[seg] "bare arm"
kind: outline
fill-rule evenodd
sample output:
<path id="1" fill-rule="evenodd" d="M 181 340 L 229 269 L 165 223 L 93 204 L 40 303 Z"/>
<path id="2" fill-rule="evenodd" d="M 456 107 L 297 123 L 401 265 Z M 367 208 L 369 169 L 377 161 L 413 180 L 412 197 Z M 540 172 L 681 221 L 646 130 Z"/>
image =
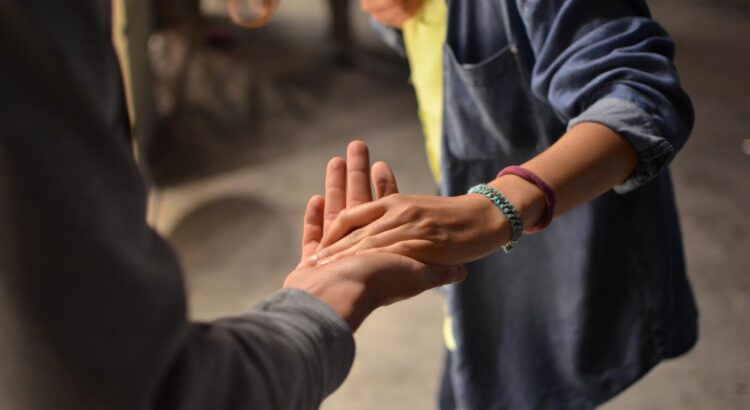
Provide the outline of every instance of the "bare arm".
<path id="1" fill-rule="evenodd" d="M 331 261 L 353 254 L 384 251 L 407 255 L 429 263 L 450 264 L 463 263 L 478 259 L 498 250 L 510 238 L 511 230 L 508 222 L 491 201 L 480 195 L 468 194 L 456 197 L 417 196 L 399 195 L 390 197 L 346 211 L 333 223 L 320 244 L 321 250 L 311 259 Z M 630 144 L 604 125 L 593 123 L 583 123 L 574 127 L 547 150 L 523 165 L 543 178 L 556 192 L 558 199 L 557 216 L 600 195 L 626 179 L 636 166 L 636 155 Z M 516 176 L 508 175 L 494 180 L 489 184 L 501 192 L 514 204 L 521 214 L 526 228 L 535 225 L 544 210 L 543 194 L 536 186 Z"/>
<path id="2" fill-rule="evenodd" d="M 555 209 L 555 217 L 591 200 L 621 183 L 633 172 L 637 163 L 637 158 L 632 146 L 608 127 L 595 123 L 583 123 L 574 127 L 547 150 L 523 164 L 523 167 L 537 174 L 555 191 L 557 202 Z M 499 190 L 516 206 L 524 221 L 524 228 L 534 226 L 543 212 L 544 200 L 542 193 L 537 187 L 521 178 L 511 175 L 506 175 L 489 183 L 489 185 Z M 502 237 L 509 237 L 510 232 L 504 232 Z"/>
<path id="3" fill-rule="evenodd" d="M 560 215 L 612 188 L 622 193 L 635 189 L 650 180 L 664 168 L 687 140 L 694 117 L 689 99 L 681 87 L 673 64 L 674 44 L 665 31 L 652 19 L 645 2 L 613 1 L 605 6 L 593 0 L 567 0 L 558 2 L 516 1 L 535 60 L 529 84 L 532 94 L 549 105 L 560 119 L 572 127 L 551 148 L 521 165 L 534 172 L 555 189 L 557 200 L 556 215 Z M 510 236 L 508 222 L 480 195 L 465 195 L 452 198 L 400 195 L 344 212 L 321 242 L 322 248 L 312 259 L 334 260 L 342 255 L 361 252 L 384 251 L 400 253 L 435 263 L 452 263 L 477 259 L 498 249 Z M 506 176 L 489 182 L 521 210 L 526 228 L 534 225 L 543 211 L 541 192 L 518 177 Z M 374 18 L 391 25 L 372 10 L 364 7 Z"/>

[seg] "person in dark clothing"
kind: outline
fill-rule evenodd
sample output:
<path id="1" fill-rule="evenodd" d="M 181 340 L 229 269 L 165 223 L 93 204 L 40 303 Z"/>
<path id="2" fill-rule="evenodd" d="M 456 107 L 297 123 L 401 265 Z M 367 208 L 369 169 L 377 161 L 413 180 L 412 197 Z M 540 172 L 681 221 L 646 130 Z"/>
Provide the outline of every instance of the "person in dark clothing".
<path id="1" fill-rule="evenodd" d="M 359 256 L 321 267 L 301 266 L 289 275 L 283 289 L 244 314 L 207 323 L 191 323 L 187 318 L 184 285 L 179 263 L 171 248 L 145 223 L 146 185 L 134 161 L 119 69 L 111 41 L 110 2 L 87 0 L 61 2 L 0 0 L 0 280 L 0 409 L 313 409 L 343 382 L 354 356 L 352 332 L 374 308 L 465 277 L 461 267 L 431 267 L 395 254 Z M 311 255 L 323 233 L 325 215 L 334 215 L 349 204 L 369 201 L 369 182 L 355 180 L 345 199 L 341 196 L 344 174 L 370 165 L 362 144 L 351 146 L 349 170 L 339 159 L 329 165 L 327 198 L 313 197 L 306 213 L 304 252 Z M 373 169 L 381 195 L 394 183 L 387 166 Z"/>

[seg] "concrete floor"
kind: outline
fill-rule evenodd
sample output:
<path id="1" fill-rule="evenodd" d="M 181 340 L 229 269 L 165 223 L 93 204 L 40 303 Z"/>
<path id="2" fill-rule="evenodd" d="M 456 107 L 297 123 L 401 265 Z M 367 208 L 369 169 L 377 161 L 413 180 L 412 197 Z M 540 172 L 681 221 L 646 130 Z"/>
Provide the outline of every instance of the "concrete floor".
<path id="1" fill-rule="evenodd" d="M 396 172 L 403 193 L 434 193 L 424 156 L 413 94 L 408 84 L 405 69 L 377 45 L 362 16 L 357 16 L 357 37 L 363 46 L 354 69 L 338 69 L 329 63 L 330 50 L 321 46 L 325 37 L 323 2 L 286 0 L 272 26 L 257 32 L 242 34 L 239 49 L 218 49 L 198 46 L 188 62 L 181 104 L 171 112 L 172 125 L 156 145 L 153 165 L 162 187 L 155 192 L 153 222 L 176 246 L 185 267 L 193 316 L 201 320 L 239 312 L 280 286 L 286 273 L 297 263 L 301 218 L 307 197 L 322 190 L 324 165 L 331 156 L 344 154 L 346 143 L 355 137 L 369 142 L 374 159 L 388 160 Z M 743 143 L 750 146 L 750 14 L 714 10 L 706 4 L 672 0 L 652 1 L 653 12 L 678 43 L 678 69 L 697 110 L 697 123 L 693 136 L 672 166 L 682 218 L 689 271 L 701 312 L 701 340 L 695 349 L 684 357 L 665 363 L 603 408 L 608 409 L 741 409 L 750 406 L 750 149 L 743 153 Z M 442 356 L 441 326 L 443 306 L 439 295 L 428 292 L 412 300 L 375 312 L 357 333 L 358 356 L 347 383 L 323 404 L 323 409 L 432 409 Z M 177 35 L 152 44 L 157 61 L 185 55 Z M 165 112 L 176 105 L 170 97 L 175 76 L 161 67 L 160 106 Z"/>

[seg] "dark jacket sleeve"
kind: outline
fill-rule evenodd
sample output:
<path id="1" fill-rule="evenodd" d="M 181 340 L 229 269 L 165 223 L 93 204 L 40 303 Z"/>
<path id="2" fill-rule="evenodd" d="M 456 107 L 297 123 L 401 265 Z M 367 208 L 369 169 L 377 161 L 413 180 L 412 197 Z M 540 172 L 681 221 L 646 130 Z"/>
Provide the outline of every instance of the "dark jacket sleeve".
<path id="1" fill-rule="evenodd" d="M 618 192 L 627 192 L 647 182 L 662 170 L 685 143 L 693 126 L 694 114 L 690 100 L 681 87 L 673 62 L 675 49 L 673 41 L 660 25 L 652 19 L 644 0 L 611 0 L 604 2 L 597 0 L 516 0 L 536 61 L 533 68 L 531 81 L 532 91 L 537 97 L 551 105 L 557 115 L 571 127 L 582 122 L 597 122 L 608 126 L 630 142 L 638 154 L 639 163 L 636 170 L 627 181 L 615 188 Z"/>
<path id="2" fill-rule="evenodd" d="M 354 348 L 351 332 L 343 320 L 321 301 L 299 290 L 283 290 L 242 316 L 205 323 L 189 323 L 186 314 L 184 286 L 179 263 L 168 245 L 145 224 L 146 187 L 133 159 L 118 64 L 111 43 L 109 1 L 56 2 L 2 0 L 0 4 L 0 327 L 0 408 L 27 409 L 151 409 L 314 408 L 343 381 L 353 360 Z"/>

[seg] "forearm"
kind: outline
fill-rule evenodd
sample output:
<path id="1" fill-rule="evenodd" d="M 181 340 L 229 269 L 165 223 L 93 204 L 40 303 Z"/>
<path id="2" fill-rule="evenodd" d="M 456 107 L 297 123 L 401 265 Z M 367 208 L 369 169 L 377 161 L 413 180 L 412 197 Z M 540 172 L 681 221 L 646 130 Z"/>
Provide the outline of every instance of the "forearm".
<path id="1" fill-rule="evenodd" d="M 556 198 L 555 216 L 560 215 L 575 207 L 593 199 L 625 180 L 635 169 L 637 162 L 636 153 L 630 144 L 609 128 L 600 124 L 590 122 L 580 124 L 572 128 L 547 150 L 523 164 L 523 167 L 535 173 L 554 190 Z M 505 175 L 492 181 L 490 185 L 504 194 L 517 208 L 524 222 L 524 228 L 528 228 L 536 224 L 544 209 L 545 205 L 543 193 L 534 185 L 515 175 Z"/>
<path id="2" fill-rule="evenodd" d="M 185 409 L 228 409 L 249 408 L 312 409 L 318 408 L 323 399 L 340 385 L 348 373 L 354 357 L 354 339 L 346 323 L 325 303 L 305 292 L 294 289 L 285 289 L 262 301 L 246 314 L 206 324 L 194 323 L 185 334 L 170 370 L 161 384 L 154 408 Z"/>
<path id="3" fill-rule="evenodd" d="M 621 193 L 631 191 L 655 177 L 672 159 L 688 138 L 695 117 L 689 98 L 681 87 L 674 64 L 675 43 L 659 24 L 651 19 L 646 2 L 642 0 L 625 1 L 619 0 L 603 3 L 590 0 L 566 0 L 555 2 L 515 2 L 524 10 L 522 17 L 534 56 L 530 82 L 532 94 L 548 104 L 559 119 L 570 127 L 592 122 L 607 126 L 634 148 L 638 158 L 637 167 L 625 171 L 628 179 L 616 182 L 614 189 Z M 618 175 L 606 166 L 596 167 L 607 171 L 602 175 L 587 173 L 591 179 L 581 178 L 580 182 L 593 184 L 590 190 L 600 192 L 609 188 L 607 178 Z M 560 186 L 560 213 L 576 205 L 578 195 L 568 195 L 566 186 Z M 579 137 L 586 133 L 577 130 L 570 135 Z M 560 181 L 569 178 L 563 173 L 558 173 Z M 623 162 L 607 164 L 618 168 Z M 539 166 L 534 160 L 529 166 Z M 581 164 L 584 170 L 588 164 Z M 579 194 L 589 190 L 584 188 Z"/>
<path id="4" fill-rule="evenodd" d="M 377 250 L 408 256 L 423 262 L 444 265 L 470 262 L 495 252 L 511 238 L 510 222 L 484 195 L 468 194 L 454 197 L 392 195 L 371 203 L 359 206 L 339 215 L 321 242 L 322 248 L 312 260 L 330 262 L 350 255 Z M 622 182 L 631 175 L 637 164 L 636 153 L 629 143 L 609 128 L 594 122 L 583 122 L 572 128 L 551 147 L 540 155 L 521 165 L 539 176 L 556 192 L 557 204 L 555 216 L 592 199 Z M 526 229 L 536 225 L 546 206 L 544 195 L 537 186 L 513 175 L 506 175 L 488 183 L 504 195 L 520 212 Z"/>

